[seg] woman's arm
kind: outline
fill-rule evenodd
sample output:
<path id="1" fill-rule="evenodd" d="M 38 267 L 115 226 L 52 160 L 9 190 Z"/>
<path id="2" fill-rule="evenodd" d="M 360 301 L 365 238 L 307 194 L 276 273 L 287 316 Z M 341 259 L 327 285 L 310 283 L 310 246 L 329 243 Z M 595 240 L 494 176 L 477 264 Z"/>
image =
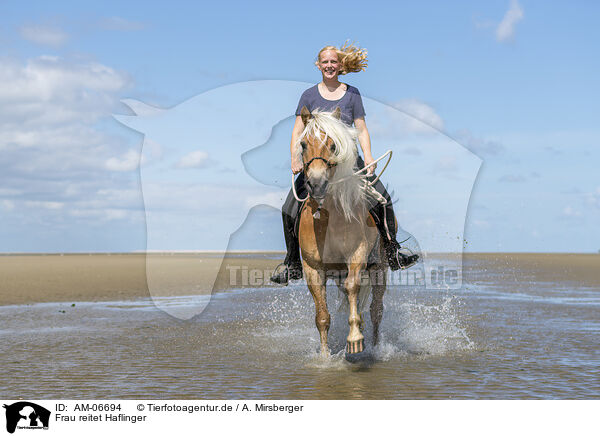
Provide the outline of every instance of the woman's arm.
<path id="1" fill-rule="evenodd" d="M 297 174 L 303 170 L 303 164 L 300 155 L 297 153 L 296 146 L 298 139 L 302 133 L 304 126 L 301 116 L 297 116 L 295 122 L 292 133 L 290 148 L 291 158 L 291 167 L 293 174 Z"/>
<path id="2" fill-rule="evenodd" d="M 354 119 L 354 124 L 358 131 L 358 139 L 364 156 L 365 166 L 371 164 L 374 160 L 371 151 L 371 147 L 370 136 L 366 124 L 364 117 Z M 375 171 L 377 164 L 375 164 L 366 171 L 370 176 Z"/>

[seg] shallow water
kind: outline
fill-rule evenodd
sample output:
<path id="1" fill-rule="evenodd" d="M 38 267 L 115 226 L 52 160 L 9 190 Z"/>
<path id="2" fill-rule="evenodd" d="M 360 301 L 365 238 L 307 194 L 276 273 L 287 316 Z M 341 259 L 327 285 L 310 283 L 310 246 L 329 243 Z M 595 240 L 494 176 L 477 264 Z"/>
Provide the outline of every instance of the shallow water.
<path id="1" fill-rule="evenodd" d="M 94 303 L 54 303 L 0 307 L 0 363 L 3 373 L 0 389 L 1 398 L 184 398 L 211 399 L 234 398 L 310 399 L 541 398 L 600 398 L 600 289 L 578 287 L 567 283 L 519 283 L 485 269 L 485 265 L 472 264 L 467 282 L 462 289 L 443 292 L 404 287 L 390 288 L 386 294 L 381 344 L 374 349 L 370 343 L 357 361 L 346 361 L 344 351 L 347 323 L 346 314 L 337 310 L 340 301 L 336 287 L 330 285 L 329 304 L 333 321 L 329 336 L 332 356 L 324 359 L 318 355 L 319 341 L 314 322 L 314 305 L 305 285 L 300 282 L 286 288 L 237 290 L 213 295 L 204 313 L 186 322 L 159 311 L 150 300 Z M 202 297 L 179 297 L 167 301 L 175 307 L 202 303 Z M 370 321 L 364 335 L 370 340 Z"/>

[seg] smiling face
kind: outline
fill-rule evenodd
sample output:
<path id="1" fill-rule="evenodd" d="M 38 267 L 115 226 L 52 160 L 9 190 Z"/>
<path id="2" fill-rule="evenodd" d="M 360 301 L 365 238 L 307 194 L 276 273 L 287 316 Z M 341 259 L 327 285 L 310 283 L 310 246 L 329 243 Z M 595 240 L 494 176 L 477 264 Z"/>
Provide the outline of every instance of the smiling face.
<path id="1" fill-rule="evenodd" d="M 319 55 L 318 68 L 322 73 L 324 79 L 335 80 L 339 74 L 340 69 L 341 65 L 339 61 L 338 56 L 335 50 L 325 50 Z"/>

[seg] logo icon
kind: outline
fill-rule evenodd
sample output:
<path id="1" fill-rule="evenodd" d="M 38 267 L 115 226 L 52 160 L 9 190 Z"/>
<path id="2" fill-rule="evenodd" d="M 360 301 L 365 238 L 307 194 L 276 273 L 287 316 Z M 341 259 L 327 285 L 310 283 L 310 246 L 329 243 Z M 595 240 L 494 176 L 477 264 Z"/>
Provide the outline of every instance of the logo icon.
<path id="1" fill-rule="evenodd" d="M 16 428 L 23 429 L 48 429 L 50 416 L 51 412 L 45 408 L 34 403 L 22 401 L 23 402 L 17 402 L 10 405 L 2 405 L 6 410 L 6 426 L 8 433 L 14 433 Z"/>

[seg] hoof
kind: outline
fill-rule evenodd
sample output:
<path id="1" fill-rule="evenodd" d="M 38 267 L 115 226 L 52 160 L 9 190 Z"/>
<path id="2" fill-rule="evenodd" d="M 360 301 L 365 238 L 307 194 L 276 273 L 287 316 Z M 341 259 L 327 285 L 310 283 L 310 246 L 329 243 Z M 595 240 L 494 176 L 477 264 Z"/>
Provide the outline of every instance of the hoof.
<path id="1" fill-rule="evenodd" d="M 331 352 L 329 348 L 328 347 L 326 348 L 321 348 L 319 352 L 319 355 L 322 357 L 329 357 L 331 354 Z"/>
<path id="2" fill-rule="evenodd" d="M 349 354 L 353 354 L 360 353 L 365 350 L 364 349 L 364 339 L 361 339 L 357 341 L 347 341 L 347 343 L 346 352 Z"/>

